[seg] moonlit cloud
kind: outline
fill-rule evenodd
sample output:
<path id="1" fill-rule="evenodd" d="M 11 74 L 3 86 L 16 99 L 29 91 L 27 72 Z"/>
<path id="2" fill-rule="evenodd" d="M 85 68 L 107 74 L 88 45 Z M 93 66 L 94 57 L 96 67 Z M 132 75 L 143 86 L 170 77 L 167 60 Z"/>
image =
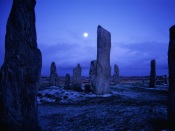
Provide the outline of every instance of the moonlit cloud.
<path id="1" fill-rule="evenodd" d="M 117 58 L 111 60 L 112 65 L 117 64 L 121 67 L 127 70 L 128 69 L 136 70 L 134 71 L 136 72 L 132 74 L 138 75 L 141 74 L 137 71 L 139 70 L 143 70 L 144 74 L 145 74 L 149 75 L 150 65 L 150 61 L 153 59 L 155 59 L 157 64 L 157 74 L 160 75 L 163 73 L 161 72 L 168 73 L 168 69 L 167 64 L 168 66 L 167 59 L 168 43 L 148 42 L 143 42 L 145 43 L 116 43 L 112 50 L 111 55 L 112 53 L 112 58 L 114 58 L 114 55 L 118 53 L 119 54 Z M 124 70 L 123 72 L 126 76 L 127 74 L 124 73 Z M 121 53 L 120 51 L 121 49 L 122 51 Z M 163 72 L 162 70 L 163 68 Z M 118 50 L 119 49 L 119 52 Z M 116 53 L 113 53 L 114 52 Z"/>

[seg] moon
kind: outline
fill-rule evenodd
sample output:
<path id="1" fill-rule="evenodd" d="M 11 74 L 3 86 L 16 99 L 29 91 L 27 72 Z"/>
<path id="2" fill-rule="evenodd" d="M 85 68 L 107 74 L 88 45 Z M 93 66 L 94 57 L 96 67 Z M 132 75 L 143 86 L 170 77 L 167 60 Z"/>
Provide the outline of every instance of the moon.
<path id="1" fill-rule="evenodd" d="M 88 37 L 88 33 L 85 32 L 83 35 L 85 38 Z"/>

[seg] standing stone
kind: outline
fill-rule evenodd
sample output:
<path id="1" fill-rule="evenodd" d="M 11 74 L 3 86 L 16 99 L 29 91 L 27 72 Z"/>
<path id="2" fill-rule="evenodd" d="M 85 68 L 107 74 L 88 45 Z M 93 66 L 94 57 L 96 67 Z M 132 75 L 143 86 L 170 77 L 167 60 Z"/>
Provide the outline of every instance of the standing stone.
<path id="1" fill-rule="evenodd" d="M 69 90 L 70 88 L 70 75 L 68 74 L 66 74 L 65 83 L 64 89 Z"/>
<path id="2" fill-rule="evenodd" d="M 96 60 L 92 60 L 94 61 L 91 61 L 89 73 L 89 77 L 90 83 L 91 85 L 91 82 L 94 78 L 96 74 L 96 65 L 97 61 Z"/>
<path id="3" fill-rule="evenodd" d="M 114 66 L 114 70 L 113 81 L 115 85 L 118 84 L 119 84 L 119 70 L 118 65 L 115 64 Z"/>
<path id="4" fill-rule="evenodd" d="M 88 93 L 92 91 L 91 88 L 90 84 L 86 84 L 84 85 L 85 89 L 85 92 Z"/>
<path id="5" fill-rule="evenodd" d="M 72 90 L 78 91 L 82 91 L 81 84 L 81 74 L 82 70 L 80 64 L 78 64 L 76 68 L 73 69 L 73 78 L 72 82 L 73 82 L 72 86 Z"/>
<path id="6" fill-rule="evenodd" d="M 0 69 L 0 84 L 1 82 L 2 78 L 1 74 L 2 75 L 1 71 L 1 67 Z M 1 97 L 1 93 L 0 91 L 0 95 Z M 1 85 L 0 87 L 1 88 Z M 0 89 L 0 90 L 1 90 L 2 89 Z"/>
<path id="7" fill-rule="evenodd" d="M 169 29 L 170 33 L 169 49 L 168 50 L 168 59 L 169 75 L 169 82 L 168 97 L 168 118 L 171 130 L 175 130 L 175 25 L 173 26 Z"/>
<path id="8" fill-rule="evenodd" d="M 164 75 L 164 80 L 165 84 L 168 84 L 167 75 Z"/>
<path id="9" fill-rule="evenodd" d="M 97 63 L 96 67 L 97 71 L 92 83 L 93 91 L 96 94 L 102 94 L 111 93 L 109 85 L 110 83 L 110 77 L 111 71 L 110 62 L 110 58 L 111 40 L 111 33 L 106 30 L 99 25 L 97 29 Z"/>
<path id="10" fill-rule="evenodd" d="M 156 84 L 156 62 L 153 58 L 153 60 L 151 60 L 151 67 L 150 76 L 149 87 L 151 88 L 155 88 Z"/>
<path id="11" fill-rule="evenodd" d="M 59 81 L 58 74 L 57 74 L 55 62 L 53 62 L 51 63 L 50 72 L 50 80 L 49 85 L 52 86 L 59 86 Z"/>
<path id="12" fill-rule="evenodd" d="M 112 66 L 110 64 L 110 84 L 113 79 L 113 77 L 111 77 L 112 73 Z"/>
<path id="13" fill-rule="evenodd" d="M 145 81 L 144 83 L 145 79 L 144 81 L 144 75 L 142 78 L 142 85 L 144 85 Z"/>
<path id="14" fill-rule="evenodd" d="M 8 19 L 6 28 L 5 45 L 5 57 L 4 62 L 1 68 L 0 95 L 0 130 L 27 131 L 34 131 L 38 130 L 39 125 L 38 124 L 38 116 L 37 97 L 37 93 L 40 81 L 42 61 L 41 53 L 37 46 L 36 34 L 35 23 L 35 14 L 34 9 L 36 2 L 35 0 L 14 0 L 10 14 Z"/>

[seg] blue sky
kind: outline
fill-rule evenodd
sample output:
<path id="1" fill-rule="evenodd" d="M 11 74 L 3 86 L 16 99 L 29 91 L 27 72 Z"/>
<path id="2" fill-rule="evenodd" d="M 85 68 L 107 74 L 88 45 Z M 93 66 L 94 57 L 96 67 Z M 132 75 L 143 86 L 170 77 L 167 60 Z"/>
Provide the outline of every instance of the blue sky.
<path id="1" fill-rule="evenodd" d="M 118 64 L 120 71 L 120 75 L 129 76 L 138 75 L 136 76 L 149 75 L 150 71 L 150 62 L 152 59 L 156 59 L 157 74 L 160 75 L 168 74 L 167 55 L 169 39 L 169 28 L 175 24 L 174 8 L 175 2 L 174 0 L 37 0 L 36 7 L 35 5 L 36 20 L 37 40 L 38 46 L 41 50 L 43 58 L 42 75 L 49 75 L 51 61 L 56 62 L 58 75 L 64 75 L 67 73 L 71 74 L 73 69 L 79 62 L 82 67 L 82 75 L 88 76 L 90 61 L 96 59 L 97 46 L 96 48 L 97 40 L 97 26 L 100 25 L 110 32 L 111 32 L 111 57 L 112 75 L 114 64 Z M 6 23 L 10 10 L 12 4 L 12 0 L 0 0 L 0 19 L 1 17 L 0 26 L 0 65 L 3 65 L 4 53 L 4 43 Z M 88 33 L 90 37 L 84 38 L 83 36 L 84 31 Z"/>

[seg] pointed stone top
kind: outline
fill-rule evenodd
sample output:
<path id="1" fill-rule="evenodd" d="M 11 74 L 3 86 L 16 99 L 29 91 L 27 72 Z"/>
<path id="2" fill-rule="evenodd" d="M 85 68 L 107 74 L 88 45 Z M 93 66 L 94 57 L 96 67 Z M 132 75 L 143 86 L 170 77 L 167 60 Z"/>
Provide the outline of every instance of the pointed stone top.
<path id="1" fill-rule="evenodd" d="M 101 29 L 104 30 L 105 30 L 101 25 L 97 25 L 99 26 L 97 28 L 101 30 Z M 107 31 L 108 30 L 106 30 L 106 31 Z"/>
<path id="2" fill-rule="evenodd" d="M 56 66 L 55 62 L 52 62 L 51 64 L 51 68 L 56 68 Z"/>
<path id="3" fill-rule="evenodd" d="M 73 68 L 76 69 L 81 69 L 81 67 L 79 63 L 78 62 L 77 67 Z"/>
<path id="4" fill-rule="evenodd" d="M 174 25 L 172 26 L 171 26 L 169 30 L 170 32 L 170 40 L 175 40 L 175 25 Z"/>
<path id="5" fill-rule="evenodd" d="M 92 60 L 91 63 L 91 64 L 96 63 L 96 60 Z"/>
<path id="6" fill-rule="evenodd" d="M 171 26 L 169 30 L 171 31 L 175 31 L 175 25 Z"/>
<path id="7" fill-rule="evenodd" d="M 118 65 L 116 64 L 114 64 L 114 67 L 118 67 Z"/>
<path id="8" fill-rule="evenodd" d="M 102 28 L 99 24 L 98 27 L 98 28 Z"/>
<path id="9" fill-rule="evenodd" d="M 104 33 L 110 35 L 112 34 L 107 30 L 102 27 L 103 26 L 98 25 L 97 29 L 97 33 L 98 31 L 101 35 L 101 33 L 104 34 Z"/>
<path id="10" fill-rule="evenodd" d="M 53 64 L 55 65 L 55 62 L 50 63 Z"/>
<path id="11" fill-rule="evenodd" d="M 93 60 L 90 62 L 95 62 L 97 60 Z"/>

